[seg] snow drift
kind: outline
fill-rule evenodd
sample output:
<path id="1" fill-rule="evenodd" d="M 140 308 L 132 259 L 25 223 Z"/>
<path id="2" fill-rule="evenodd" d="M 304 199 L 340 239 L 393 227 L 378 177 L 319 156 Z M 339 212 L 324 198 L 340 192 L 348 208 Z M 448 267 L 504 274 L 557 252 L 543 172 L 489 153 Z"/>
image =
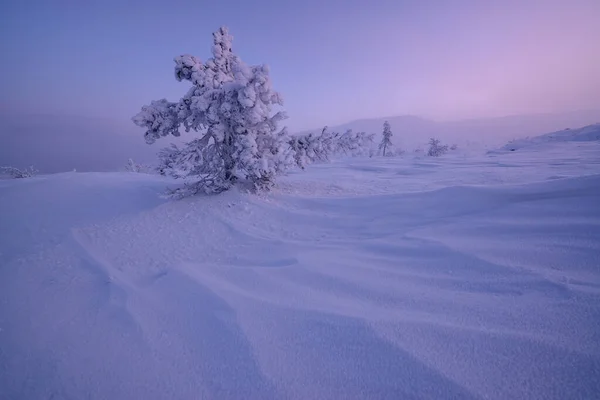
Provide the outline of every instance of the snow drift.
<path id="1" fill-rule="evenodd" d="M 166 201 L 158 195 L 173 182 L 159 177 L 132 173 L 69 173 L 0 183 L 0 399 L 62 398 L 117 399 L 153 399 L 176 398 L 230 399 L 383 398 L 540 399 L 594 398 L 600 391 L 600 147 L 591 141 L 584 149 L 565 146 L 560 153 L 539 153 L 535 159 L 515 153 L 475 159 L 461 157 L 353 160 L 314 166 L 305 173 L 287 176 L 273 193 L 260 197 L 232 191 L 218 196 Z"/>

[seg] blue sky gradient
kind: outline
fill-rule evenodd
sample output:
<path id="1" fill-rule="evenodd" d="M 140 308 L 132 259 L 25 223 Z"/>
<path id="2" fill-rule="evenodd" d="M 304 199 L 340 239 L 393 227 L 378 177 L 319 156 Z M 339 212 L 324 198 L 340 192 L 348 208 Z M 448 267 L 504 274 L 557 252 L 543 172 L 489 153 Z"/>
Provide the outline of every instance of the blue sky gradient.
<path id="1" fill-rule="evenodd" d="M 600 0 L 507 0 L 503 1 L 459 0 L 301 0 L 159 1 L 1 0 L 0 5 L 0 24 L 2 64 L 0 106 L 5 111 L 80 115 L 110 118 L 126 125 L 143 104 L 164 97 L 174 101 L 186 92 L 188 86 L 173 79 L 173 57 L 187 52 L 204 60 L 210 56 L 211 32 L 226 24 L 234 37 L 234 50 L 249 64 L 265 63 L 270 66 L 275 89 L 283 94 L 291 128 L 297 130 L 333 125 L 360 118 L 413 114 L 439 119 L 454 119 L 536 112 L 564 111 L 600 107 Z"/>

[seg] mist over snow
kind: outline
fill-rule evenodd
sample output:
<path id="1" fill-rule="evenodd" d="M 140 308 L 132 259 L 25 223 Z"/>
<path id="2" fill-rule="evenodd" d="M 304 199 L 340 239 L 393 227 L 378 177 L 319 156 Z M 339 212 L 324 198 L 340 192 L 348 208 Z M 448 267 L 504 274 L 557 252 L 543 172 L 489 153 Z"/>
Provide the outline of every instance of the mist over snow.
<path id="1" fill-rule="evenodd" d="M 33 164 L 42 172 L 49 173 L 71 171 L 114 171 L 121 170 L 129 158 L 148 164 L 156 164 L 158 150 L 171 144 L 190 140 L 195 135 L 183 132 L 180 138 L 173 137 L 162 139 L 150 146 L 144 142 L 142 130 L 134 125 L 129 119 L 119 120 L 78 116 L 45 115 L 1 112 L 0 117 L 0 165 L 11 165 L 23 168 Z M 462 146 L 472 146 L 478 149 L 493 149 L 512 139 L 538 135 L 567 128 L 575 128 L 595 123 L 600 121 L 600 109 L 578 112 L 513 116 L 501 118 L 477 119 L 454 121 L 435 121 L 414 116 L 402 116 L 359 120 L 336 126 L 331 126 L 329 130 L 343 132 L 349 129 L 374 133 L 379 141 L 384 122 L 388 120 L 394 133 L 394 143 L 396 147 L 412 151 L 417 148 L 425 148 L 429 137 L 438 137 L 445 143 L 456 143 Z M 322 127 L 302 133 L 321 131 Z"/>
<path id="2" fill-rule="evenodd" d="M 119 123 L 107 118 L 95 118 L 80 116 L 0 114 L 0 165 L 10 165 L 18 167 L 33 165 L 42 172 L 49 173 L 71 171 L 75 169 L 79 171 L 115 171 L 121 169 L 130 157 L 147 162 L 155 162 L 157 149 L 146 145 L 135 126 L 128 127 L 125 123 Z"/>

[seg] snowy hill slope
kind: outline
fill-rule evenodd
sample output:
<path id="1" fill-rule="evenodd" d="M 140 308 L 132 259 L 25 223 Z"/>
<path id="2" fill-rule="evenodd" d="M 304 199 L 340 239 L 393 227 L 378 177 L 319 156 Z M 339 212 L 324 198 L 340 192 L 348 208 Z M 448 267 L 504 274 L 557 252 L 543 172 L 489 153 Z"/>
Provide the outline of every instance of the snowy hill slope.
<path id="1" fill-rule="evenodd" d="M 476 158 L 449 155 L 439 159 L 423 158 L 353 160 L 313 166 L 306 172 L 285 177 L 276 191 L 261 197 L 234 192 L 173 202 L 158 197 L 169 180 L 140 174 L 68 173 L 0 183 L 0 399 L 62 398 L 119 399 L 203 398 L 208 399 L 404 398 L 531 399 L 595 398 L 600 388 L 600 147 L 594 142 L 535 153 L 514 153 Z"/>
<path id="2" fill-rule="evenodd" d="M 530 138 L 525 138 L 512 141 L 501 148 L 499 151 L 514 151 L 529 147 L 532 147 L 544 145 L 551 143 L 572 142 L 586 142 L 595 141 L 600 142 L 600 123 L 576 129 L 567 129 L 546 134 Z"/>

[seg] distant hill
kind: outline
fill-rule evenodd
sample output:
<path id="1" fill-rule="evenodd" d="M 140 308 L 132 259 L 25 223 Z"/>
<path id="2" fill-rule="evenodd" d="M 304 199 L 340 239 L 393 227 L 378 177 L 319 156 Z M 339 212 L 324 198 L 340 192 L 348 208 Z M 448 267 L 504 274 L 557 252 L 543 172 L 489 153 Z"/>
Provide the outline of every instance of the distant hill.
<path id="1" fill-rule="evenodd" d="M 516 151 L 522 149 L 550 143 L 561 142 L 579 142 L 600 141 L 600 123 L 591 125 L 576 129 L 566 129 L 529 138 L 518 139 L 510 142 L 503 146 L 495 152 L 501 152 Z"/>
<path id="2" fill-rule="evenodd" d="M 393 139 L 401 146 L 412 147 L 422 145 L 431 137 L 439 137 L 442 141 L 462 144 L 475 143 L 492 146 L 499 146 L 508 140 L 542 134 L 567 128 L 578 127 L 600 122 L 600 110 L 586 110 L 582 111 L 548 114 L 537 114 L 517 115 L 494 118 L 486 118 L 451 121 L 435 121 L 413 116 L 400 116 L 357 120 L 345 124 L 328 127 L 333 131 L 343 131 L 350 129 L 357 131 L 365 131 L 380 134 L 384 121 L 389 121 L 394 135 Z"/>

